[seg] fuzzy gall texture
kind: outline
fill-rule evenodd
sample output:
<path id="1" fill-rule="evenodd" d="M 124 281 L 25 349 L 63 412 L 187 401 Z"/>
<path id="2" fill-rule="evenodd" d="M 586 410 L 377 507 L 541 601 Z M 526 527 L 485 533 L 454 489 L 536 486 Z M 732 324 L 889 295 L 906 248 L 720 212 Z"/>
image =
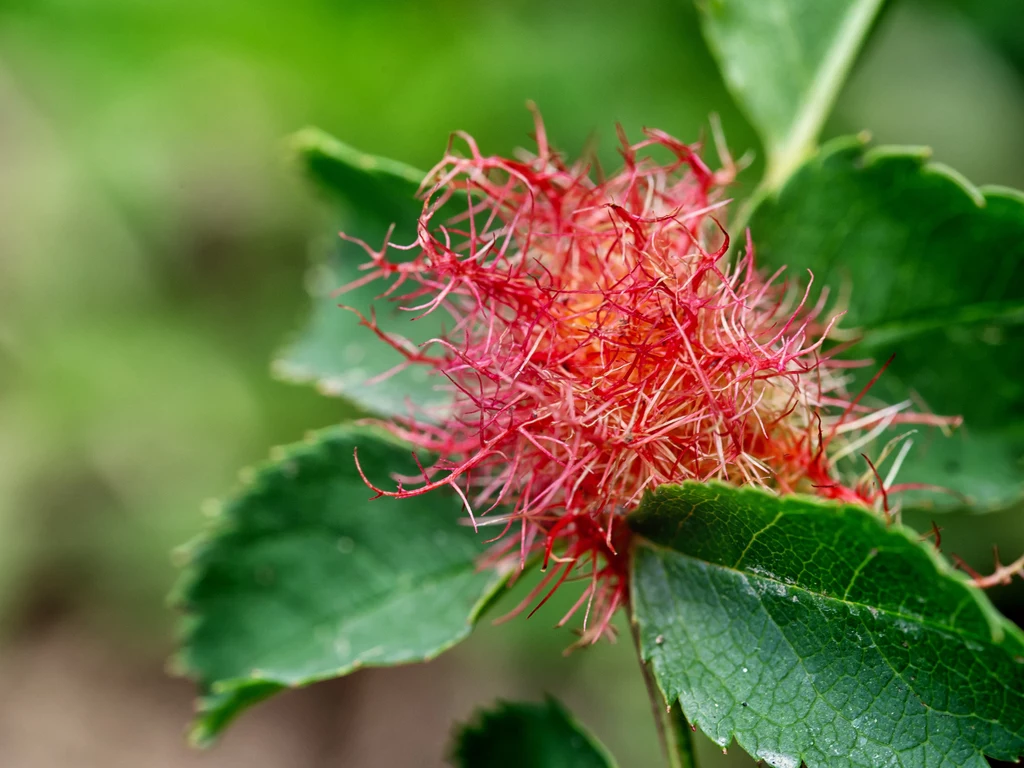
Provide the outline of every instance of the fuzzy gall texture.
<path id="1" fill-rule="evenodd" d="M 723 188 L 733 179 L 732 167 L 712 173 L 694 147 L 654 130 L 636 145 L 622 141 L 623 168 L 606 179 L 583 162 L 568 166 L 549 147 L 538 119 L 536 154 L 514 159 L 486 156 L 463 134 L 464 153 L 450 152 L 428 176 L 416 243 L 396 258 L 387 245 L 371 254 L 360 283 L 390 279 L 387 297 L 416 314 L 443 312 L 450 318 L 451 331 L 422 348 L 364 322 L 405 357 L 402 366 L 427 366 L 451 395 L 451 409 L 441 415 L 414 411 L 385 425 L 394 434 L 442 458 L 419 478 L 400 478 L 394 488 L 373 488 L 380 495 L 405 497 L 449 486 L 461 495 L 476 525 L 498 525 L 494 558 L 524 561 L 535 552 L 551 567 L 538 589 L 519 610 L 571 578 L 587 585 L 571 614 L 585 605 L 583 642 L 611 632 L 610 618 L 626 597 L 628 532 L 622 516 L 638 504 L 645 490 L 666 483 L 713 479 L 889 509 L 888 491 L 870 461 L 859 478 L 843 477 L 836 462 L 860 460 L 859 449 L 895 422 L 937 422 L 907 410 L 908 402 L 874 411 L 844 390 L 844 364 L 822 356 L 822 345 L 835 319 L 822 316 L 826 297 L 809 307 L 810 280 L 803 293 L 757 271 L 750 241 L 731 265 L 724 257 L 730 243 L 719 221 L 724 212 Z M 461 202 L 464 214 L 442 222 L 439 211 Z M 895 454 L 891 477 L 910 443 L 906 441 Z"/>

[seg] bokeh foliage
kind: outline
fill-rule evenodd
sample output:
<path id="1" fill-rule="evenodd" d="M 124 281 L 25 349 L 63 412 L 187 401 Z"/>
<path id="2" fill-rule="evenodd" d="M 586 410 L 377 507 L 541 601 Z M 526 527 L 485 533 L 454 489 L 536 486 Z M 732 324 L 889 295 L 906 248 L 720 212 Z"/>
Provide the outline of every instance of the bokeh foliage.
<path id="1" fill-rule="evenodd" d="M 0 623 L 11 637 L 22 631 L 40 603 L 88 615 L 102 638 L 139 638 L 145 653 L 159 658 L 169 644 L 170 615 L 161 602 L 175 572 L 165 553 L 200 527 L 197 499 L 219 494 L 234 483 L 236 468 L 262 459 L 268 444 L 295 441 L 307 429 L 347 417 L 345 405 L 271 380 L 266 361 L 303 314 L 308 238 L 324 223 L 315 203 L 288 172 L 282 138 L 304 124 L 320 124 L 359 148 L 429 168 L 454 128 L 466 128 L 493 152 L 507 152 L 528 140 L 527 98 L 538 102 L 558 145 L 575 154 L 595 135 L 603 158 L 614 164 L 613 122 L 620 121 L 631 134 L 648 123 L 695 139 L 709 112 L 719 112 L 735 154 L 759 148 L 753 132 L 725 94 L 688 3 L 671 0 L 474 3 L 458 0 L 384 2 L 137 0 L 7 0 L 0 9 L 0 226 Z M 975 182 L 1024 186 L 1024 42 L 1015 32 L 1013 0 L 927 2 L 892 3 L 826 130 L 826 136 L 871 127 L 880 141 L 924 144 Z M 999 539 L 1008 555 L 1024 546 L 1019 520 L 1003 515 L 990 521 L 943 521 L 952 550 L 983 564 L 988 544 Z M 648 740 L 632 738 L 634 718 L 592 722 L 626 764 L 643 763 Z M 517 631 L 554 661 L 565 640 L 536 619 Z M 503 658 L 530 671 L 538 686 L 551 677 L 532 652 L 504 651 Z M 589 663 L 614 669 L 618 656 L 593 654 L 594 661 L 571 661 L 570 676 Z M 485 633 L 479 654 L 488 658 L 498 633 Z M 633 700 L 616 711 L 646 712 Z"/>

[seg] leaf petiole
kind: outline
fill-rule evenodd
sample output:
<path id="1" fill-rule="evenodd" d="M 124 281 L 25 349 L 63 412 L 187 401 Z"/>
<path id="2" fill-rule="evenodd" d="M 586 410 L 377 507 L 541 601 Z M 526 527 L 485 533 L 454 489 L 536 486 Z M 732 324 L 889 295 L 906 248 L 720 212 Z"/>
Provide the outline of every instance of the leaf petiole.
<path id="1" fill-rule="evenodd" d="M 667 703 L 663 694 L 655 681 L 653 673 L 643 658 L 638 628 L 635 622 L 631 621 L 630 626 L 639 664 L 644 680 L 661 743 L 669 768 L 697 768 L 698 764 L 693 741 L 693 728 L 687 720 L 678 701 L 674 707 Z"/>

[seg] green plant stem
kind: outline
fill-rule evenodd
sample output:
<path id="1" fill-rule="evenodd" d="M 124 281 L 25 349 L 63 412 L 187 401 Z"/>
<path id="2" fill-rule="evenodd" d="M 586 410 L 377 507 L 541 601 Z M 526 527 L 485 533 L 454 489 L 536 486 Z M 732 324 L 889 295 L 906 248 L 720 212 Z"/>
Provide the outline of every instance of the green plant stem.
<path id="1" fill-rule="evenodd" d="M 631 629 L 639 663 L 648 694 L 659 735 L 669 768 L 698 768 L 693 739 L 693 731 L 678 702 L 673 706 L 668 704 L 656 682 L 648 664 L 643 660 L 638 629 L 635 623 L 631 622 Z"/>

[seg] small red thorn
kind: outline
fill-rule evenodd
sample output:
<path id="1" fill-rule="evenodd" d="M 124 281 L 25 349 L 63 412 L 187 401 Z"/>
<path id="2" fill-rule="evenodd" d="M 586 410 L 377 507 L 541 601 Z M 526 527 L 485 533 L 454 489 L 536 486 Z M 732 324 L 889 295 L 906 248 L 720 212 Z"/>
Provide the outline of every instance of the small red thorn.
<path id="1" fill-rule="evenodd" d="M 867 455 L 862 453 L 861 455 L 869 466 L 876 480 L 879 492 L 883 501 L 883 512 L 887 524 L 890 524 L 892 519 L 891 517 L 888 496 L 884 483 L 874 464 Z"/>
<path id="2" fill-rule="evenodd" d="M 922 541 L 928 540 L 930 538 L 934 537 L 934 545 L 937 551 L 941 551 L 941 532 L 942 530 L 933 519 L 931 530 L 920 537 Z"/>

